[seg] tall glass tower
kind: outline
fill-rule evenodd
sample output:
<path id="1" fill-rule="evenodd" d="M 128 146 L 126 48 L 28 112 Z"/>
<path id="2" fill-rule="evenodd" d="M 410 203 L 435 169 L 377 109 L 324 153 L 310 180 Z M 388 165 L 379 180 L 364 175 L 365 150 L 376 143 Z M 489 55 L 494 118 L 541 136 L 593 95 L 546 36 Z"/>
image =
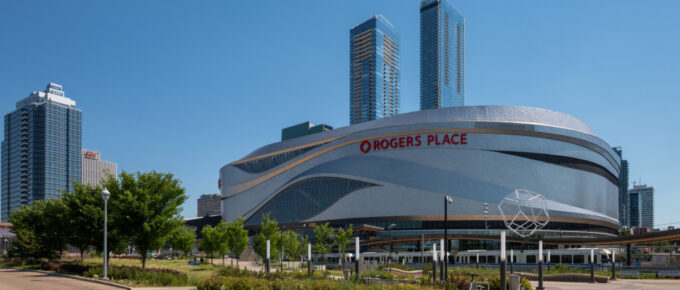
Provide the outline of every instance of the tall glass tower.
<path id="1" fill-rule="evenodd" d="M 33 92 L 26 98 L 16 103 L 16 109 L 4 116 L 4 138 L 1 151 L 2 157 L 2 186 L 0 199 L 1 221 L 7 221 L 10 211 L 23 205 L 29 205 L 35 200 L 59 197 L 63 191 L 73 190 L 72 181 L 81 181 L 82 114 L 81 110 L 75 108 L 75 101 L 66 97 L 60 84 L 50 83 L 44 92 Z"/>
<path id="2" fill-rule="evenodd" d="M 634 185 L 633 189 L 629 189 L 629 219 L 631 227 L 643 227 L 652 229 L 654 226 L 654 188 L 646 185 Z"/>
<path id="3" fill-rule="evenodd" d="M 354 27 L 350 31 L 350 124 L 355 124 L 366 121 L 373 120 L 398 114 L 400 105 L 399 96 L 399 32 L 383 15 L 377 15 Z"/>
<path id="4" fill-rule="evenodd" d="M 421 0 L 420 17 L 420 105 L 421 110 L 457 106 L 464 106 L 465 101 L 464 84 L 464 35 L 465 26 L 463 16 L 456 11 L 447 0 Z"/>
<path id="5" fill-rule="evenodd" d="M 619 211 L 619 222 L 622 227 L 629 227 L 629 219 L 628 214 L 629 196 L 628 192 L 629 180 L 629 165 L 627 160 L 622 159 L 622 147 L 614 147 L 613 149 L 621 159 L 621 163 L 619 176 L 618 180 L 619 194 L 618 193 L 619 201 L 618 209 Z"/>

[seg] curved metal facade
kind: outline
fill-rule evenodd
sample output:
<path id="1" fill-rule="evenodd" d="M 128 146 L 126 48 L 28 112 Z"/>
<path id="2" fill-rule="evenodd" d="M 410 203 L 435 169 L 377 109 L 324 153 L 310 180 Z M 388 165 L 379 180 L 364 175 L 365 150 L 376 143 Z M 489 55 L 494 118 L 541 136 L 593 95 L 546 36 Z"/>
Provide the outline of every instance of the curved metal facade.
<path id="1" fill-rule="evenodd" d="M 580 225 L 588 231 L 609 233 L 618 228 L 618 188 L 619 158 L 607 143 L 597 137 L 585 123 L 569 115 L 537 108 L 495 106 L 469 106 L 420 111 L 372 121 L 268 145 L 256 150 L 242 159 L 225 166 L 220 170 L 220 188 L 223 199 L 222 215 L 225 220 L 232 220 L 239 216 L 246 218 L 248 225 L 258 225 L 262 212 L 270 212 L 273 218 L 283 223 L 296 224 L 331 221 L 337 223 L 364 223 L 394 221 L 409 223 L 411 229 L 434 229 L 443 227 L 443 193 L 455 200 L 449 208 L 449 220 L 456 225 L 476 225 L 483 220 L 482 203 L 489 203 L 489 225 L 501 228 L 497 205 L 505 195 L 520 187 L 543 194 L 547 198 L 552 225 Z"/>

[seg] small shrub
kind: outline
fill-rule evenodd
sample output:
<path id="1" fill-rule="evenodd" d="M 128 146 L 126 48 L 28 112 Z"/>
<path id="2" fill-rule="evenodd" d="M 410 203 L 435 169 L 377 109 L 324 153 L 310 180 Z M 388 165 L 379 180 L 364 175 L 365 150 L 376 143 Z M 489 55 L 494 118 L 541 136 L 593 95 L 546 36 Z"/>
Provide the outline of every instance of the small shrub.
<path id="1" fill-rule="evenodd" d="M 180 286 L 187 285 L 189 280 L 187 274 L 175 270 L 167 269 L 141 269 L 140 267 L 124 266 L 110 266 L 107 273 L 110 278 L 116 280 L 128 280 L 138 284 L 160 286 Z M 91 267 L 83 273 L 84 276 L 91 277 L 101 274 L 103 269 L 101 265 L 91 266 Z"/>

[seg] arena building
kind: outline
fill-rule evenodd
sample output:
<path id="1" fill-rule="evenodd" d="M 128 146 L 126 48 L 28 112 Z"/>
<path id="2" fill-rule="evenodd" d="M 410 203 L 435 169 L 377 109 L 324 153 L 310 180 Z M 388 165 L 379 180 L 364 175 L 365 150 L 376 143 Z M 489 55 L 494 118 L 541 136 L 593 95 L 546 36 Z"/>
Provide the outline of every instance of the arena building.
<path id="1" fill-rule="evenodd" d="M 618 181 L 620 161 L 618 155 L 581 120 L 566 114 L 537 108 L 500 106 L 468 106 L 419 111 L 371 121 L 267 145 L 221 168 L 219 185 L 222 196 L 222 218 L 228 221 L 244 216 L 247 226 L 256 227 L 266 213 L 287 228 L 303 229 L 325 221 L 334 226 L 363 226 L 388 228 L 392 223 L 395 236 L 441 234 L 444 227 L 443 195 L 452 196 L 453 202 L 448 209 L 448 233 L 470 233 L 499 230 L 505 227 L 498 209 L 499 201 L 516 189 L 526 189 L 542 194 L 547 200 L 550 222 L 542 231 L 543 235 L 593 237 L 614 236 L 618 229 Z M 488 203 L 488 221 L 484 219 L 483 204 Z"/>

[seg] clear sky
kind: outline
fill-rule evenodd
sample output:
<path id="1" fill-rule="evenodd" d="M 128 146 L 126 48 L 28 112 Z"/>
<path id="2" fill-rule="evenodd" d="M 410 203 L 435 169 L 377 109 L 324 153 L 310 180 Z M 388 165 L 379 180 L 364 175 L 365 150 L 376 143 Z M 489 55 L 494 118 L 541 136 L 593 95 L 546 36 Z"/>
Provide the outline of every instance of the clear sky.
<path id="1" fill-rule="evenodd" d="M 119 170 L 172 172 L 182 180 L 190 198 L 184 207 L 184 217 L 196 215 L 196 198 L 203 193 L 217 193 L 218 169 L 257 148 L 279 140 L 281 128 L 307 120 L 339 127 L 349 125 L 349 29 L 376 14 L 383 14 L 401 31 L 401 113 L 419 109 L 419 1 L 27 1 L 0 0 L 0 113 L 12 112 L 15 102 L 51 82 L 58 82 L 83 111 L 83 148 L 101 151 L 103 159 L 118 162 Z M 466 105 L 515 105 L 545 108 L 574 115 L 588 123 L 599 136 L 613 146 L 622 146 L 631 167 L 629 178 L 655 187 L 656 224 L 680 221 L 680 189 L 678 185 L 680 158 L 676 147 L 680 142 L 678 110 L 680 102 L 680 1 L 451 1 L 466 20 Z"/>

